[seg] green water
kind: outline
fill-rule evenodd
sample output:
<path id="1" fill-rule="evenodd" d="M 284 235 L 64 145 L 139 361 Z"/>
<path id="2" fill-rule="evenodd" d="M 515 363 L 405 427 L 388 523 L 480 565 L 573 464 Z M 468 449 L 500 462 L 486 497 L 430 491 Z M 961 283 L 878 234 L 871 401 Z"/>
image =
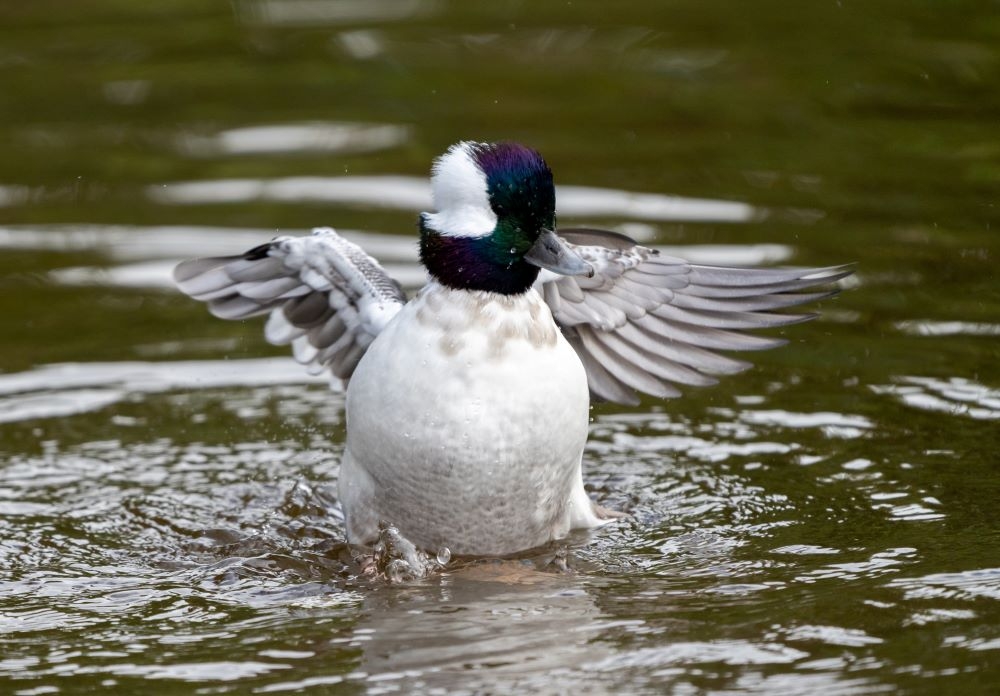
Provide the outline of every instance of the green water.
<path id="1" fill-rule="evenodd" d="M 0 693 L 626 693 L 996 693 L 1000 687 L 1000 277 L 1000 6 L 996 2 L 524 3 L 289 1 L 43 2 L 0 5 L 0 673 Z M 540 554 L 519 570 L 459 566 L 423 581 L 397 587 L 358 579 L 343 547 L 335 484 L 343 438 L 343 401 L 262 340 L 261 322 L 223 323 L 167 287 L 167 268 L 182 257 L 239 252 L 276 234 L 322 225 L 361 231 L 374 254 L 413 279 L 416 211 L 407 189 L 426 176 L 432 158 L 459 138 L 520 140 L 542 151 L 561 185 L 672 196 L 587 213 L 565 193 L 560 223 L 610 226 L 695 259 L 818 265 L 857 261 L 858 274 L 815 322 L 785 329 L 788 347 L 755 356 L 756 369 L 670 402 L 595 406 L 584 476 L 595 499 L 633 514 L 627 521 L 560 545 L 573 572 L 553 572 Z M 363 194 L 333 198 L 334 178 L 373 176 Z"/>

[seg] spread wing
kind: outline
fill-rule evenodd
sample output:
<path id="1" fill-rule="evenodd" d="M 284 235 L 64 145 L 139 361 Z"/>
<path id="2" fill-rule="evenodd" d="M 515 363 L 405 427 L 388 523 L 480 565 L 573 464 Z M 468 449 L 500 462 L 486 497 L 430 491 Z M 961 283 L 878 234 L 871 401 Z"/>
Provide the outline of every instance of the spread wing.
<path id="1" fill-rule="evenodd" d="M 600 398 L 624 404 L 637 404 L 637 391 L 665 399 L 681 395 L 675 384 L 701 386 L 716 384 L 715 375 L 734 374 L 752 365 L 715 352 L 769 349 L 786 343 L 783 339 L 746 334 L 743 330 L 790 325 L 813 318 L 817 315 L 783 313 L 774 311 L 835 295 L 838 290 L 802 291 L 832 283 L 854 272 L 847 266 L 789 269 L 718 267 L 692 264 L 639 245 L 623 235 L 600 230 L 566 229 L 558 232 L 595 270 L 594 277 L 560 276 L 544 271 L 536 284 L 568 341 L 572 344 L 585 366 L 591 391 Z"/>
<path id="2" fill-rule="evenodd" d="M 387 274 L 373 258 L 329 228 L 318 228 L 308 237 L 278 237 L 239 256 L 194 259 L 180 263 L 174 270 L 174 279 L 180 290 L 195 299 L 206 302 L 211 313 L 220 318 L 237 320 L 266 313 L 270 314 L 265 330 L 266 339 L 273 344 L 291 344 L 295 358 L 316 375 L 327 369 L 345 385 L 369 344 L 407 301 L 401 286 Z"/>

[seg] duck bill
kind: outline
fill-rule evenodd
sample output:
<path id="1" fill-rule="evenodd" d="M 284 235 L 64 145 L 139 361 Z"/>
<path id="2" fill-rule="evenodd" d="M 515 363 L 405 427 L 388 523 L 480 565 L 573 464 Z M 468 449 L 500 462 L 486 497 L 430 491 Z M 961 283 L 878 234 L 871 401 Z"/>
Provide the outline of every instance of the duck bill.
<path id="1" fill-rule="evenodd" d="M 523 257 L 528 262 L 538 267 L 563 275 L 575 276 L 580 275 L 592 277 L 595 272 L 591 264 L 587 262 L 563 240 L 551 230 L 542 230 L 538 239 Z"/>

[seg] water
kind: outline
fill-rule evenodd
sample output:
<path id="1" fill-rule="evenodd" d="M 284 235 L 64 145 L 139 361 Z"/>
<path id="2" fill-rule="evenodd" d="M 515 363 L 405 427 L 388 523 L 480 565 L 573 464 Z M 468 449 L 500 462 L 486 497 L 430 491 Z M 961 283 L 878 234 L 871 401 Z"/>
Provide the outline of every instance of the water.
<path id="1" fill-rule="evenodd" d="M 242 1 L 214 7 L 179 0 L 131 6 L 101 0 L 90 3 L 26 3 L 6 7 L 0 29 L 0 513 L 0 693 L 560 692 L 792 693 L 995 693 L 1000 674 L 1000 480 L 996 451 L 1000 441 L 1000 287 L 996 273 L 1000 147 L 1000 31 L 994 2 L 759 4 L 748 14 L 721 2 L 529 4 L 477 5 L 411 0 L 378 3 Z M 543 151 L 557 175 L 560 223 L 606 225 L 694 260 L 724 263 L 826 265 L 856 260 L 859 273 L 816 322 L 788 328 L 786 348 L 754 356 L 755 369 L 674 401 L 594 407 L 586 482 L 601 504 L 631 512 L 629 519 L 509 563 L 451 563 L 446 573 L 398 586 L 363 580 L 345 547 L 335 503 L 344 401 L 263 340 L 260 322 L 223 323 L 169 289 L 169 268 L 184 256 L 237 253 L 275 235 L 331 223 L 378 257 L 409 288 L 422 282 L 414 248 L 416 212 L 426 208 L 428 162 L 459 138 L 521 140 Z"/>

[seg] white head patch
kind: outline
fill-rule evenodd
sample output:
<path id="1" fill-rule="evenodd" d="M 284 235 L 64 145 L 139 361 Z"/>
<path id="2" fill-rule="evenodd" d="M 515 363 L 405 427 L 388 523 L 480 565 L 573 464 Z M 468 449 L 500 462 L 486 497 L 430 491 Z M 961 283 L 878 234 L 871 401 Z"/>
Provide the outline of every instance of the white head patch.
<path id="1" fill-rule="evenodd" d="M 460 142 L 450 147 L 448 151 L 436 160 L 432 169 L 432 189 L 434 204 L 437 212 L 426 214 L 424 218 L 428 225 L 440 234 L 448 236 L 483 237 L 492 233 L 497 223 L 497 218 L 489 203 L 486 176 L 475 160 L 472 150 L 473 143 Z"/>

